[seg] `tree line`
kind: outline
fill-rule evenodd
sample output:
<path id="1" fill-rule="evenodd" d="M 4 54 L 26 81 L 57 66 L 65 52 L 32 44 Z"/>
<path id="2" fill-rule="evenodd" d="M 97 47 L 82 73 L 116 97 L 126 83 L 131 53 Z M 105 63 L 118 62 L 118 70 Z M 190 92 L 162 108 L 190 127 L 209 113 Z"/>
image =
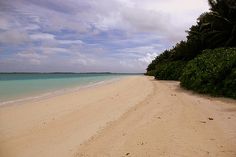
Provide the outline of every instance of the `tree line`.
<path id="1" fill-rule="evenodd" d="M 204 93 L 209 93 L 213 95 L 221 95 L 236 98 L 236 25 L 236 0 L 208 0 L 210 7 L 210 11 L 202 14 L 199 17 L 196 24 L 191 27 L 187 32 L 187 36 L 185 41 L 181 41 L 175 45 L 172 49 L 166 50 L 158 56 L 148 65 L 146 75 L 155 76 L 156 79 L 165 80 L 180 80 L 182 87 Z"/>

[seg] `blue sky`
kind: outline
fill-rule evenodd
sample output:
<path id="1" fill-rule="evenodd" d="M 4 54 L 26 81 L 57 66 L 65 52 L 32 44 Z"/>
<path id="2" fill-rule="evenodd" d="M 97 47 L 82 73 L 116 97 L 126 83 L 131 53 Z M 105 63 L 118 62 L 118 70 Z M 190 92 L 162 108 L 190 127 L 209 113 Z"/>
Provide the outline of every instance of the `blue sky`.
<path id="1" fill-rule="evenodd" d="M 185 40 L 186 33 L 185 32 L 191 25 L 195 24 L 198 16 L 202 13 L 208 10 L 207 0 L 126 0 L 8 0 L 10 1 L 0 0 L 0 72 L 63 72 L 67 71 L 74 72 L 99 72 L 103 71 L 116 72 L 144 72 L 147 66 L 153 58 L 164 50 L 169 49 L 177 42 L 181 40 Z"/>

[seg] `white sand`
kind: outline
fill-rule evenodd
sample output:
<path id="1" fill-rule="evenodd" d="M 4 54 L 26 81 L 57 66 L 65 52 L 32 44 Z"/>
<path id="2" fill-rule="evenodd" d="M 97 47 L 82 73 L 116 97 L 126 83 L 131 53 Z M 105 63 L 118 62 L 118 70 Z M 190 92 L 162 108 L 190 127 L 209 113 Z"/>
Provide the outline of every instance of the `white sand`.
<path id="1" fill-rule="evenodd" d="M 0 107 L 0 157 L 71 157 L 75 156 L 80 157 L 84 156 L 93 157 L 105 157 L 109 156 L 114 157 L 130 156 L 141 157 L 204 157 L 236 157 L 236 100 L 213 98 L 206 96 L 202 96 L 188 92 L 179 88 L 178 82 L 162 81 L 154 81 L 151 77 L 137 76 L 132 77 L 128 77 L 112 83 L 42 100 L 38 102 L 31 102 L 19 105 Z M 209 116 L 214 120 L 208 120 Z"/>

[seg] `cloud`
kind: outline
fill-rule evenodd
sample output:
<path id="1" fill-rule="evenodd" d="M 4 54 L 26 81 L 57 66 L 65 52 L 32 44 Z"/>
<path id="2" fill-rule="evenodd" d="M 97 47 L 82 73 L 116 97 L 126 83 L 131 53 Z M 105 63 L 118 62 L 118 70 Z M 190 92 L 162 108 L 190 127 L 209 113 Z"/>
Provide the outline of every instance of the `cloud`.
<path id="1" fill-rule="evenodd" d="M 24 28 L 26 29 L 24 30 L 29 30 L 30 31 L 35 30 L 39 30 L 40 28 L 41 27 L 35 24 L 30 24 Z"/>
<path id="2" fill-rule="evenodd" d="M 40 65 L 41 63 L 42 62 L 38 59 L 31 59 L 29 60 L 30 64 L 36 65 Z"/>
<path id="3" fill-rule="evenodd" d="M 44 33 L 36 33 L 38 34 L 34 34 L 30 35 L 30 38 L 33 40 L 54 40 L 55 38 L 56 37 L 52 34 Z"/>
<path id="4" fill-rule="evenodd" d="M 142 62 L 147 65 L 149 63 L 157 56 L 157 53 L 146 53 L 144 57 L 143 55 L 142 57 L 137 60 L 141 62 Z"/>
<path id="5" fill-rule="evenodd" d="M 15 55 L 18 57 L 21 57 L 19 58 L 23 60 L 21 61 L 27 62 L 32 65 L 40 65 L 42 61 L 43 60 L 47 58 L 47 56 L 40 54 L 32 50 L 30 50 L 28 51 L 19 52 Z"/>
<path id="6" fill-rule="evenodd" d="M 185 39 L 185 31 L 196 22 L 196 18 L 202 13 L 208 10 L 207 0 L 181 0 L 145 0 L 92 0 L 88 1 L 80 0 L 55 0 L 51 1 L 45 0 L 17 0 L 15 1 L 0 1 L 0 67 L 0 71 L 5 69 L 9 70 L 12 69 L 17 70 L 17 63 L 22 65 L 20 70 L 29 69 L 30 65 L 35 65 L 31 68 L 38 67 L 34 70 L 43 71 L 99 71 L 128 72 L 144 72 L 147 65 L 153 58 L 164 50 L 172 47 L 177 42 Z"/>
<path id="7" fill-rule="evenodd" d="M 126 48 L 121 50 L 122 52 L 131 53 L 139 54 L 140 55 L 153 52 L 162 51 L 160 50 L 164 48 L 160 45 L 156 44 L 156 45 L 143 46 L 130 48 Z"/>
<path id="8" fill-rule="evenodd" d="M 16 30 L 9 30 L 1 32 L 0 39 L 0 43 L 5 44 L 19 44 L 29 41 L 29 37 L 27 33 L 27 32 Z"/>
<path id="9" fill-rule="evenodd" d="M 84 42 L 80 40 L 58 40 L 57 42 L 60 44 L 83 44 Z"/>
<path id="10" fill-rule="evenodd" d="M 76 65 L 91 66 L 96 66 L 96 64 L 94 63 L 96 63 L 95 59 L 91 58 L 89 58 L 86 56 L 81 55 L 79 56 L 78 56 L 72 59 L 71 62 L 71 63 Z"/>
<path id="11" fill-rule="evenodd" d="M 16 10 L 22 15 L 37 19 L 33 22 L 40 21 L 41 27 L 46 27 L 51 30 L 71 29 L 80 32 L 90 32 L 94 28 L 100 30 L 119 29 L 123 29 L 127 31 L 131 31 L 133 30 L 145 32 L 160 32 L 168 30 L 173 30 L 173 24 L 178 23 L 178 19 L 184 16 L 191 19 L 185 20 L 192 22 L 198 17 L 191 17 L 193 16 L 198 16 L 200 11 L 204 11 L 207 10 L 207 2 L 204 0 L 199 1 L 189 0 L 184 0 L 180 2 L 186 5 L 179 5 L 179 0 L 169 0 L 165 1 L 161 0 L 150 0 L 146 1 L 136 0 L 106 0 L 90 1 L 74 0 L 66 1 L 58 0 L 49 2 L 45 0 L 41 1 L 29 0 L 31 1 L 21 0 L 16 2 L 7 4 L 11 6 L 16 5 L 23 9 Z M 190 23 L 179 23 L 180 28 L 186 28 L 185 25 Z"/>
<path id="12" fill-rule="evenodd" d="M 54 47 L 44 47 L 40 49 L 43 54 L 52 55 L 53 54 L 64 53 L 68 53 L 69 50 L 64 48 Z"/>
<path id="13" fill-rule="evenodd" d="M 1 29 L 5 30 L 9 28 L 9 23 L 7 19 L 1 17 L 0 20 L 0 29 Z"/>
<path id="14" fill-rule="evenodd" d="M 18 51 L 17 56 L 24 58 L 28 58 L 29 59 L 30 58 L 37 59 L 41 59 L 48 58 L 44 55 L 38 54 L 38 53 L 32 50 L 30 50 L 28 51 L 19 52 Z"/>

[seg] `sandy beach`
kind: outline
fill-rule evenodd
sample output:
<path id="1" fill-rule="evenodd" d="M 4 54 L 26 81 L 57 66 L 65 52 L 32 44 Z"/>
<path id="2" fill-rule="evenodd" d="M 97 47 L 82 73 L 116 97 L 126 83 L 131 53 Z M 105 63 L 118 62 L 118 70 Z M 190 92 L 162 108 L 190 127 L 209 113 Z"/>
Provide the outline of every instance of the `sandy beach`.
<path id="1" fill-rule="evenodd" d="M 179 87 L 179 82 L 171 81 L 156 81 L 152 77 L 138 76 L 129 76 L 113 82 L 41 100 L 37 101 L 0 107 L 0 157 L 120 157 L 124 156 L 141 157 L 232 157 L 236 157 L 236 101 L 231 99 L 210 97 L 197 94 L 184 90 Z"/>

